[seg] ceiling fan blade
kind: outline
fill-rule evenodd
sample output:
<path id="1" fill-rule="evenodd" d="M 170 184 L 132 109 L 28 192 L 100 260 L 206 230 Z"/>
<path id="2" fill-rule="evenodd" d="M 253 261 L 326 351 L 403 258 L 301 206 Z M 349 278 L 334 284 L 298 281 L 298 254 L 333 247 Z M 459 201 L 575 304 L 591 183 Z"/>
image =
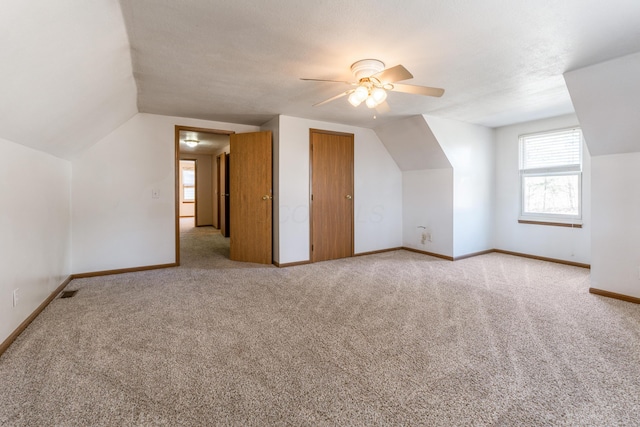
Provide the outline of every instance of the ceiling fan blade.
<path id="1" fill-rule="evenodd" d="M 329 82 L 342 83 L 343 83 L 351 85 L 355 85 L 357 83 L 353 82 L 336 80 L 319 79 L 309 78 L 300 78 L 300 80 L 307 81 Z"/>
<path id="2" fill-rule="evenodd" d="M 383 70 L 371 76 L 377 79 L 382 83 L 392 83 L 409 79 L 413 78 L 413 76 L 405 67 L 401 65 L 397 65 Z"/>
<path id="3" fill-rule="evenodd" d="M 444 89 L 431 87 L 401 84 L 393 83 L 393 91 L 401 92 L 405 93 L 423 95 L 427 96 L 440 97 L 444 94 Z"/>
<path id="4" fill-rule="evenodd" d="M 314 106 L 314 107 L 323 105 L 330 102 L 347 95 L 354 91 L 353 90 L 349 90 L 332 97 L 328 99 L 312 105 Z"/>
<path id="5" fill-rule="evenodd" d="M 382 114 L 389 112 L 391 109 L 389 105 L 386 101 L 384 101 L 375 108 L 377 113 Z"/>

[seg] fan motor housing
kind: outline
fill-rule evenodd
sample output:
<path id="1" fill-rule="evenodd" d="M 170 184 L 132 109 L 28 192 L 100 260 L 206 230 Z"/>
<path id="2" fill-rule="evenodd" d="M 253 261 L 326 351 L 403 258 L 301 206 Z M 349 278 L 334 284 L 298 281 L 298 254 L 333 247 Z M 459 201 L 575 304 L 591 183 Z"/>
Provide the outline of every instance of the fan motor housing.
<path id="1" fill-rule="evenodd" d="M 351 65 L 351 70 L 357 79 L 359 80 L 363 78 L 369 77 L 385 69 L 385 64 L 381 61 L 374 59 L 364 59 L 356 62 Z"/>

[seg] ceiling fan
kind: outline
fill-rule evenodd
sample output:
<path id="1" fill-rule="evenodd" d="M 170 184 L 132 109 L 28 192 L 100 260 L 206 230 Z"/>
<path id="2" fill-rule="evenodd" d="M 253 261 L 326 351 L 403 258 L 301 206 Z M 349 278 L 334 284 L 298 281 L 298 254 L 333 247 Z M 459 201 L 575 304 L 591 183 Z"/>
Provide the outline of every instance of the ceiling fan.
<path id="1" fill-rule="evenodd" d="M 388 91 L 393 91 L 428 96 L 441 97 L 445 89 L 422 86 L 403 84 L 397 83 L 414 77 L 403 65 L 398 65 L 385 69 L 385 63 L 376 59 L 365 59 L 358 61 L 351 65 L 351 70 L 355 76 L 357 82 L 307 78 L 301 78 L 301 80 L 314 81 L 344 83 L 355 87 L 323 101 L 317 103 L 312 106 L 319 106 L 348 95 L 348 100 L 355 108 L 363 102 L 370 108 L 375 108 L 379 112 L 386 112 L 390 109 L 386 101 Z"/>

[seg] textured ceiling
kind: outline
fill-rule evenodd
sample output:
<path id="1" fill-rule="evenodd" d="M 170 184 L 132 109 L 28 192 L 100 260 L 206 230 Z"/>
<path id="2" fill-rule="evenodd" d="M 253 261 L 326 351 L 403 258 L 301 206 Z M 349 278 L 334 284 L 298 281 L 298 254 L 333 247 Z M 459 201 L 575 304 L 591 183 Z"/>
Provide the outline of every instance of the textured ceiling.
<path id="1" fill-rule="evenodd" d="M 179 139 L 180 143 L 179 150 L 181 154 L 219 154 L 224 148 L 230 144 L 230 139 L 229 135 L 223 134 L 216 134 L 203 132 L 187 131 L 182 130 L 179 134 Z M 189 139 L 200 141 L 196 147 L 188 147 L 184 141 Z"/>
<path id="2" fill-rule="evenodd" d="M 0 11 L 0 137 L 27 146 L 64 158 L 70 158 L 76 153 L 90 146 L 137 113 L 136 102 L 136 86 L 132 73 L 129 44 L 119 5 L 115 0 L 80 1 L 76 0 L 2 0 Z"/>
<path id="3" fill-rule="evenodd" d="M 573 108 L 562 75 L 567 71 L 640 51 L 640 3 L 636 0 L 563 0 L 405 1 L 326 0 L 309 2 L 273 0 L 259 7 L 255 1 L 167 0 L 120 0 L 132 51 L 133 70 L 138 89 L 138 109 L 144 112 L 259 125 L 278 114 L 288 115 L 374 128 L 392 119 L 424 113 L 493 127 L 572 112 Z M 389 95 L 390 112 L 373 119 L 373 111 L 363 106 L 352 108 L 344 98 L 316 108 L 311 105 L 348 89 L 343 84 L 300 81 L 300 77 L 351 80 L 349 65 L 362 58 L 378 58 L 390 66 L 402 63 L 416 77 L 406 83 L 446 88 L 442 99 L 395 93 Z"/>
<path id="4" fill-rule="evenodd" d="M 493 127 L 572 112 L 573 108 L 563 78 L 563 73 L 640 51 L 640 2 L 636 0 L 565 0 L 561 1 L 501 0 L 466 1 L 332 0 L 300 1 L 271 0 L 260 5 L 253 1 L 185 0 L 56 0 L 3 0 L 0 12 L 0 137 L 64 158 L 71 158 L 117 128 L 138 111 L 253 125 L 259 125 L 279 114 L 375 128 L 390 120 L 424 113 Z M 348 89 L 344 84 L 300 81 L 300 77 L 352 79 L 348 66 L 362 58 L 378 58 L 390 66 L 403 63 L 416 77 L 406 83 L 446 88 L 442 99 L 391 93 L 388 100 L 392 110 L 373 119 L 373 113 L 363 105 L 353 109 L 344 98 L 314 109 L 311 105 Z M 598 101 L 598 96 L 589 96 L 585 103 Z"/>

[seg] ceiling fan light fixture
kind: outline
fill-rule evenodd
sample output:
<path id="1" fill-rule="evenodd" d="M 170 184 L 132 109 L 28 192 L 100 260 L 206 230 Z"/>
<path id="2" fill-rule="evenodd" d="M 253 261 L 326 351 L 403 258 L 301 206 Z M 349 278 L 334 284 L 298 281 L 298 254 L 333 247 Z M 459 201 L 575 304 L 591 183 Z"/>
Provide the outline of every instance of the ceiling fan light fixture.
<path id="1" fill-rule="evenodd" d="M 369 96 L 366 100 L 366 104 L 368 108 L 375 108 L 379 103 L 375 100 L 373 96 Z"/>
<path id="2" fill-rule="evenodd" d="M 364 102 L 370 109 L 378 107 L 380 113 L 391 110 L 386 101 L 389 91 L 394 91 L 417 95 L 440 97 L 444 94 L 444 89 L 431 87 L 396 83 L 414 78 L 413 75 L 401 64 L 386 69 L 384 62 L 374 59 L 364 59 L 351 64 L 351 70 L 355 77 L 355 81 L 334 80 L 311 78 L 302 78 L 302 80 L 348 84 L 352 88 L 321 102 L 312 105 L 316 107 L 346 96 L 348 101 L 353 107 L 357 107 Z"/>
<path id="3" fill-rule="evenodd" d="M 361 104 L 362 100 L 360 100 L 355 91 L 349 95 L 348 100 L 351 105 L 355 107 L 359 106 Z"/>
<path id="4" fill-rule="evenodd" d="M 195 139 L 186 139 L 184 141 L 187 146 L 192 148 L 196 147 L 199 143 L 199 141 Z"/>
<path id="5" fill-rule="evenodd" d="M 378 105 L 379 104 L 385 101 L 387 97 L 387 93 L 386 93 L 385 89 L 384 89 L 380 87 L 375 87 L 371 92 L 371 96 L 375 101 Z"/>
<path id="6" fill-rule="evenodd" d="M 362 85 L 359 85 L 354 92 L 354 94 L 360 102 L 365 101 L 369 95 L 369 91 L 367 87 Z"/>

